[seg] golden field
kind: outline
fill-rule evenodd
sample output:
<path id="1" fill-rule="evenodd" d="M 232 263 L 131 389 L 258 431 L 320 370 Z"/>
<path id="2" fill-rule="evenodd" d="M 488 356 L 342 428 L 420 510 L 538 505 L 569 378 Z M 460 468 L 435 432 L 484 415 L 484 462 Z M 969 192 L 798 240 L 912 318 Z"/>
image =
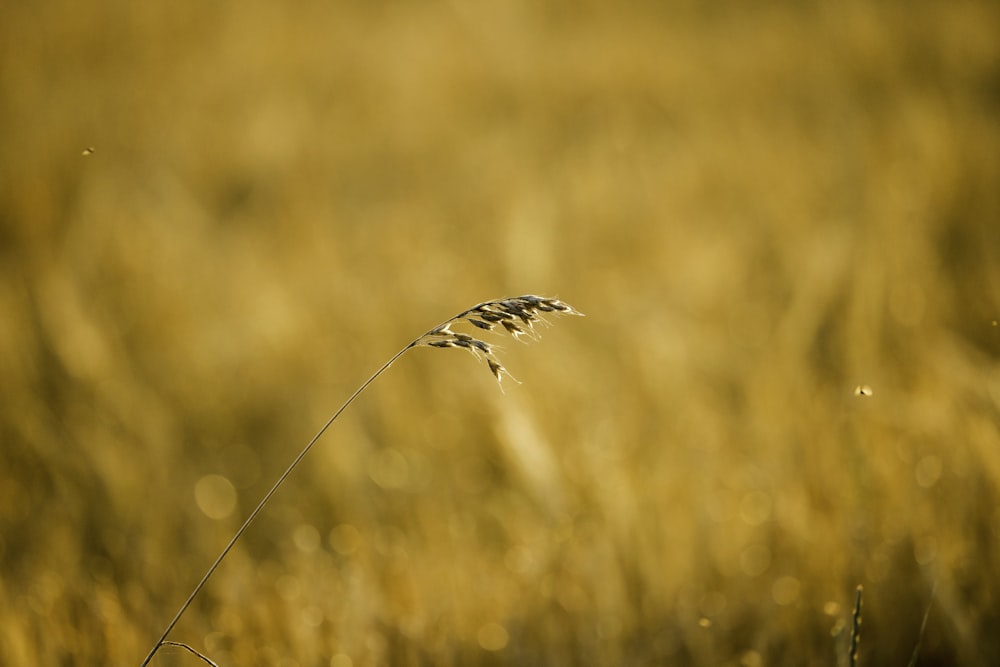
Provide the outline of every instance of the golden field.
<path id="1" fill-rule="evenodd" d="M 416 349 L 406 354 L 333 425 L 247 532 L 170 635 L 222 665 L 300 667 L 447 665 L 847 665 L 855 587 L 865 586 L 858 665 L 935 665 L 1000 665 L 1000 5 L 993 2 L 481 2 L 142 2 L 53 0 L 0 7 L 0 665 L 138 665 L 217 553 L 298 451 L 354 389 L 398 349 L 443 319 L 489 298 L 535 293 L 562 298 L 587 317 L 555 317 L 530 346 L 492 337 L 517 382 L 498 388 L 484 365 L 454 350 Z M 164 646 L 152 666 L 206 664 L 178 646 Z"/>

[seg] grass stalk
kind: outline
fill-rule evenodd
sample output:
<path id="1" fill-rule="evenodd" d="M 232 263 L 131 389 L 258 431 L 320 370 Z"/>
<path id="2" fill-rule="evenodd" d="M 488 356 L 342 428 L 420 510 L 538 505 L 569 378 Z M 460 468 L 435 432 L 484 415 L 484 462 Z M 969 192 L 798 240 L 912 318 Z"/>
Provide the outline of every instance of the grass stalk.
<path id="1" fill-rule="evenodd" d="M 859 655 L 859 649 L 861 633 L 862 615 L 862 605 L 863 585 L 858 585 L 856 591 L 856 600 L 853 613 L 852 626 L 852 630 L 850 640 L 850 647 L 848 660 L 850 667 L 857 667 Z"/>
<path id="2" fill-rule="evenodd" d="M 931 591 L 930 599 L 924 613 L 920 628 L 917 642 L 915 646 L 907 667 L 916 667 L 926 630 L 929 617 L 933 604 L 936 591 L 936 582 Z"/>
<path id="3" fill-rule="evenodd" d="M 485 360 L 491 373 L 499 383 L 504 375 L 511 376 L 498 359 L 491 344 L 468 334 L 452 330 L 452 326 L 464 323 L 484 331 L 504 330 L 516 339 L 536 337 L 535 325 L 543 321 L 546 314 L 564 314 L 583 315 L 570 306 L 554 298 L 526 295 L 483 302 L 445 321 L 416 338 L 396 353 L 356 389 L 300 451 L 248 516 L 213 562 L 166 627 L 140 665 L 146 667 L 163 645 L 176 645 L 192 652 L 210 664 L 214 664 L 204 656 L 185 644 L 167 641 L 168 636 L 222 562 L 278 490 L 312 448 L 343 412 L 379 377 L 384 373 L 404 354 L 415 347 L 428 347 L 465 349 L 478 359 Z"/>

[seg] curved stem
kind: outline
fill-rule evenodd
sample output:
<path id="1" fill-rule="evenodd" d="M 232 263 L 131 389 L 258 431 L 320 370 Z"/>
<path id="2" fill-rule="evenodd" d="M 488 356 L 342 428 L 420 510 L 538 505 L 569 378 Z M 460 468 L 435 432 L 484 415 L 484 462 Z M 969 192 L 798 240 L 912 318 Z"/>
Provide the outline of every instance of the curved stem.
<path id="1" fill-rule="evenodd" d="M 202 578 L 192 591 L 141 664 L 141 667 L 146 667 L 160 648 L 164 645 L 167 637 L 226 556 L 234 546 L 283 483 L 320 438 L 340 415 L 345 411 L 364 390 L 382 374 L 400 357 L 411 348 L 415 347 L 425 336 L 420 336 L 399 351 L 362 384 L 355 391 L 328 420 L 316 434 L 298 454 L 257 505 L 208 569 Z"/>
<path id="2" fill-rule="evenodd" d="M 401 349 L 354 391 L 350 396 L 297 455 L 246 519 L 203 576 L 163 632 L 141 664 L 146 667 L 160 648 L 165 644 L 168 636 L 223 560 L 283 483 L 332 424 L 361 393 L 407 351 L 424 343 L 434 347 L 449 347 L 466 349 L 479 358 L 485 357 L 490 371 L 498 381 L 508 372 L 496 359 L 489 344 L 465 334 L 452 332 L 448 326 L 463 319 L 479 329 L 491 330 L 498 326 L 515 337 L 530 332 L 534 323 L 541 320 L 539 313 L 556 312 L 581 315 L 570 306 L 556 299 L 527 295 L 526 296 L 483 302 L 452 317 L 426 332 Z"/>

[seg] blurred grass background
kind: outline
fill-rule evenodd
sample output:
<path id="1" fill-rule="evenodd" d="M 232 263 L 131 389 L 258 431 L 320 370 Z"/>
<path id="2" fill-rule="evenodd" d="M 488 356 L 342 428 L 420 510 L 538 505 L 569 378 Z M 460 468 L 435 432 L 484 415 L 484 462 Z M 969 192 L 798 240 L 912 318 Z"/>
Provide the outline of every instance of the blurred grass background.
<path id="1" fill-rule="evenodd" d="M 70 2 L 4 3 L 0 19 L 0 656 L 3 665 L 137 664 L 220 548 L 295 453 L 351 391 L 395 350 L 437 322 L 483 299 L 532 292 L 561 297 L 588 318 L 560 320 L 529 348 L 507 342 L 500 358 L 523 383 L 501 391 L 466 354 L 420 349 L 404 358 L 339 421 L 237 547 L 172 635 L 227 665 L 843 665 L 855 585 L 866 586 L 861 665 L 906 665 L 936 584 L 919 665 L 1000 665 L 1000 71 L 1000 6 L 993 2 L 426 2 Z M 203 664 L 178 648 L 162 649 L 153 665 Z"/>

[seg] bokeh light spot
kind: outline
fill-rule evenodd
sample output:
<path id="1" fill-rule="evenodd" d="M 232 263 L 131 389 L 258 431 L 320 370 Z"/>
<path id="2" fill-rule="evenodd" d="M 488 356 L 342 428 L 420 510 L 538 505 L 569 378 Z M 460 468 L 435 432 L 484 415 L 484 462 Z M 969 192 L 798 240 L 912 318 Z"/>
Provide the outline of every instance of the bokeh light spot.
<path id="1" fill-rule="evenodd" d="M 388 489 L 400 489 L 408 484 L 410 476 L 410 468 L 406 459 L 395 449 L 387 448 L 376 455 L 369 465 L 369 476 L 378 486 Z"/>
<path id="2" fill-rule="evenodd" d="M 237 496 L 235 488 L 227 478 L 216 474 L 212 474 L 201 477 L 196 483 L 194 489 L 195 500 L 198 507 L 207 517 L 217 520 L 225 519 L 232 514 L 236 506 Z"/>
<path id="3" fill-rule="evenodd" d="M 313 526 L 306 524 L 302 524 L 296 528 L 293 534 L 293 541 L 298 549 L 303 552 L 308 553 L 314 552 L 320 546 L 320 536 L 318 530 Z"/>
<path id="4" fill-rule="evenodd" d="M 477 639 L 480 646 L 487 651 L 497 651 L 501 650 L 507 646 L 509 639 L 508 631 L 501 625 L 493 622 L 484 625 L 480 628 L 477 634 Z"/>
<path id="5" fill-rule="evenodd" d="M 790 576 L 781 576 L 772 585 L 772 597 L 776 604 L 783 606 L 791 605 L 797 601 L 799 597 L 801 589 L 801 583 L 797 578 Z"/>
<path id="6" fill-rule="evenodd" d="M 324 619 L 324 614 L 322 608 L 316 605 L 309 605 L 304 608 L 301 611 L 300 617 L 303 625 L 314 628 L 320 626 Z"/>
<path id="7" fill-rule="evenodd" d="M 353 525 L 347 524 L 340 524 L 331 530 L 329 536 L 329 541 L 332 548 L 338 553 L 342 555 L 350 555 L 356 551 L 361 541 L 361 536 L 359 532 Z"/>

